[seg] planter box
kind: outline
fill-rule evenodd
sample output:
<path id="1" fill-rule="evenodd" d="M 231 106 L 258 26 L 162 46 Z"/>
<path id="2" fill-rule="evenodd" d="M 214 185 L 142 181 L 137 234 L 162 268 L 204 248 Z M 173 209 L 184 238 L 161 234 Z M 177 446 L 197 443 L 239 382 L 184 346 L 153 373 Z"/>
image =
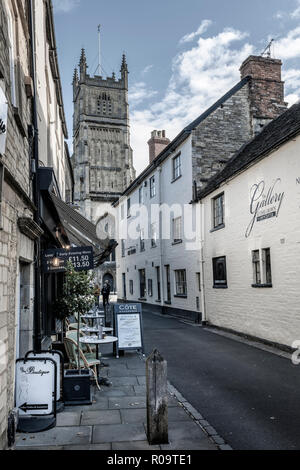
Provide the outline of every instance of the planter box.
<path id="1" fill-rule="evenodd" d="M 83 405 L 92 405 L 91 383 L 90 379 L 91 375 L 91 371 L 89 369 L 85 369 L 80 371 L 80 375 L 78 370 L 71 370 L 65 371 L 64 378 L 64 391 L 63 389 L 64 402 L 66 406 Z"/>

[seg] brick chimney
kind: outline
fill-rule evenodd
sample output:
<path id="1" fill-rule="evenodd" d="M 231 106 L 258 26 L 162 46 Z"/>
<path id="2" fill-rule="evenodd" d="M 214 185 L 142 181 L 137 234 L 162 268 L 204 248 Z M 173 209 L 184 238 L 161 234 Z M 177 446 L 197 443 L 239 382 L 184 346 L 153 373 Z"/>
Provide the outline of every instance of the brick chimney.
<path id="1" fill-rule="evenodd" d="M 250 108 L 254 133 L 260 132 L 262 128 L 272 120 L 276 118 L 284 112 L 287 108 L 287 103 L 284 102 L 284 83 L 281 78 L 281 72 L 282 64 L 281 60 L 260 56 L 249 56 L 243 63 L 240 69 L 242 79 L 248 76 L 252 77 L 250 84 Z"/>
<path id="2" fill-rule="evenodd" d="M 160 131 L 154 130 L 151 134 L 151 138 L 148 142 L 149 148 L 149 159 L 150 163 L 165 149 L 170 142 L 170 141 L 166 136 L 165 130 Z"/>

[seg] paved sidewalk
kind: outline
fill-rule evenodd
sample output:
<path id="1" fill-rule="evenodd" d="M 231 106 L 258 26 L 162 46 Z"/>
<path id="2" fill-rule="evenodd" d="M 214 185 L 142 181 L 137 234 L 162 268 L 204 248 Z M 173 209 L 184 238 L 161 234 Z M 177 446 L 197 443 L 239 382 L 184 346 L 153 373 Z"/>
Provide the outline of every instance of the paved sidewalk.
<path id="1" fill-rule="evenodd" d="M 45 432 L 34 434 L 17 434 L 16 450 L 218 450 L 217 446 L 202 429 L 198 420 L 192 419 L 172 393 L 177 392 L 170 386 L 169 407 L 169 445 L 149 446 L 146 435 L 146 402 L 145 369 L 144 359 L 135 353 L 128 353 L 120 359 L 115 359 L 113 355 L 104 351 L 105 361 L 109 364 L 109 368 L 101 369 L 103 376 L 107 376 L 112 384 L 110 387 L 103 387 L 100 393 L 95 387 L 93 395 L 93 404 L 89 406 L 81 406 L 65 407 L 64 411 L 57 415 L 57 427 Z"/>

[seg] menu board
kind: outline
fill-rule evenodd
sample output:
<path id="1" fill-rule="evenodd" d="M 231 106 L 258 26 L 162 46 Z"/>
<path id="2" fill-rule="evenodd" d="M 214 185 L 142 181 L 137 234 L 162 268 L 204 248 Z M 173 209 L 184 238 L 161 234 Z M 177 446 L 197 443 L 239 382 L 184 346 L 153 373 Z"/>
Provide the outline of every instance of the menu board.
<path id="1" fill-rule="evenodd" d="M 65 272 L 67 263 L 69 261 L 73 264 L 75 271 L 86 271 L 94 269 L 94 255 L 92 247 L 76 247 L 68 250 L 64 249 L 52 249 L 46 250 L 42 252 L 42 267 L 44 273 L 50 273 Z"/>
<path id="2" fill-rule="evenodd" d="M 123 351 L 126 350 L 143 350 L 143 338 L 142 315 L 142 311 L 141 304 L 118 304 L 114 306 L 115 328 L 116 334 L 118 337 L 118 349 Z"/>

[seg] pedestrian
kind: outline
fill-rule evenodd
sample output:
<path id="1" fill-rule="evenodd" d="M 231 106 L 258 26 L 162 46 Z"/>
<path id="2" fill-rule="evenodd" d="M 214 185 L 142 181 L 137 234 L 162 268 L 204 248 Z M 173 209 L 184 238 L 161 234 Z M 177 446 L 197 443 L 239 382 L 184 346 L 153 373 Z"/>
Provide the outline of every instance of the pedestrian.
<path id="1" fill-rule="evenodd" d="M 99 300 L 100 292 L 100 288 L 96 283 L 94 292 L 95 300 L 95 304 L 98 308 L 99 306 Z"/>
<path id="2" fill-rule="evenodd" d="M 106 280 L 103 286 L 101 293 L 103 297 L 103 306 L 105 309 L 106 305 L 109 305 L 109 299 L 111 288 L 111 287 L 108 280 Z"/>

